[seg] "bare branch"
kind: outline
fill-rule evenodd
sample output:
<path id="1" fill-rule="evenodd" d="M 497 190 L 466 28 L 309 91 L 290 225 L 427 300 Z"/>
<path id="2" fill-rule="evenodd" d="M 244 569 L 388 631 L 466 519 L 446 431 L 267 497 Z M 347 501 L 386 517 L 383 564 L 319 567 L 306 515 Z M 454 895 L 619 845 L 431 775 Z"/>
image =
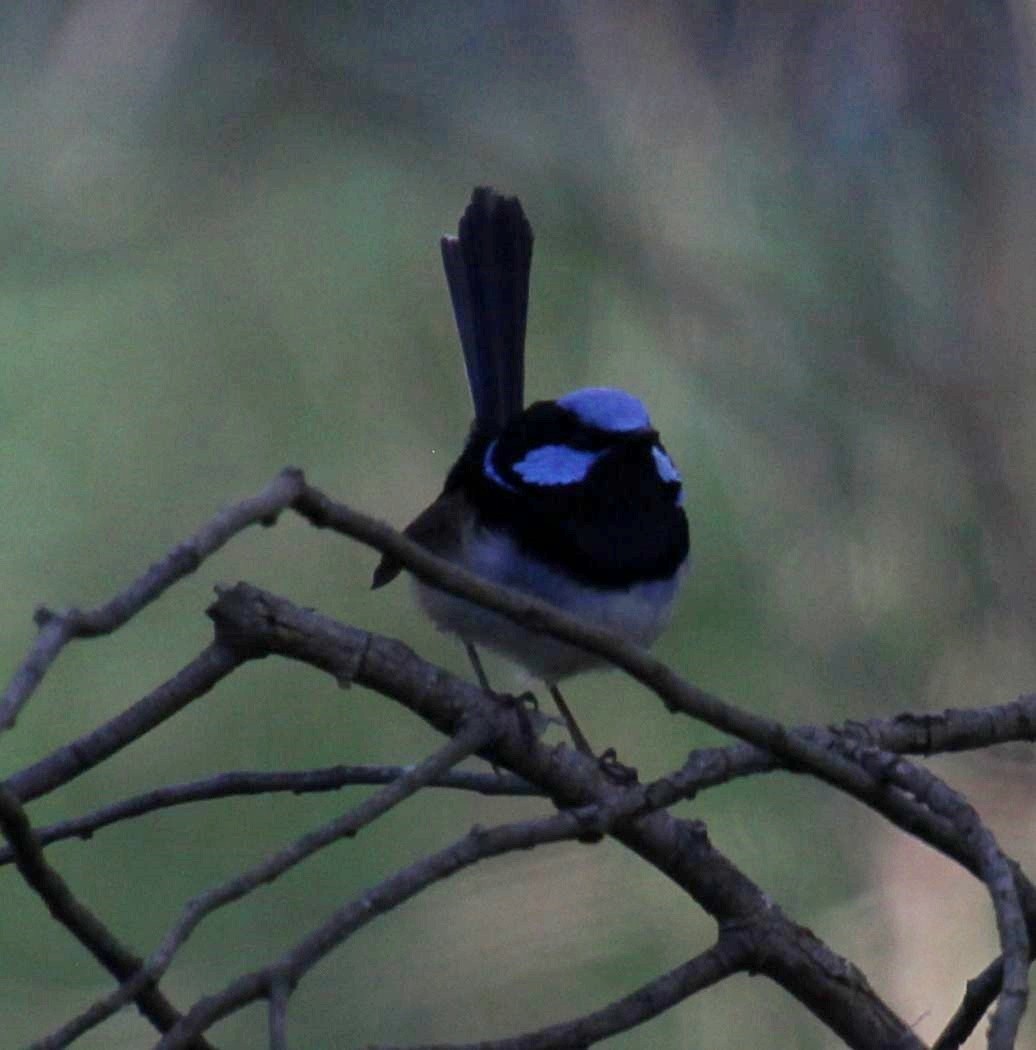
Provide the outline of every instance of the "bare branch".
<path id="1" fill-rule="evenodd" d="M 254 497 L 248 498 L 218 513 L 189 539 L 178 545 L 103 606 L 84 611 L 73 609 L 58 613 L 43 609 L 37 611 L 36 620 L 41 630 L 29 655 L 16 672 L 0 700 L 0 733 L 13 726 L 21 709 L 30 698 L 48 668 L 66 643 L 74 638 L 97 636 L 113 632 L 177 581 L 195 571 L 204 560 L 239 532 L 256 523 L 273 525 L 279 513 L 292 503 L 305 484 L 302 472 L 288 467 Z"/>
<path id="2" fill-rule="evenodd" d="M 0 784 L 0 828 L 10 844 L 20 874 L 41 898 L 55 920 L 61 924 L 120 982 L 139 969 L 142 961 L 121 944 L 100 920 L 76 898 L 61 876 L 46 860 L 32 832 L 31 825 L 18 799 Z M 166 1031 L 180 1019 L 180 1014 L 157 988 L 150 984 L 141 986 L 131 998 L 135 1000 L 141 1013 L 161 1032 Z M 197 1050 L 212 1049 L 205 1040 L 200 1037 L 189 1044 Z"/>
<path id="3" fill-rule="evenodd" d="M 74 635 L 74 625 L 71 618 L 54 616 L 43 610 L 38 610 L 35 619 L 40 630 L 28 655 L 16 671 L 0 699 L 0 733 L 13 726 L 21 709 L 30 698 L 53 662 L 67 643 Z"/>
<path id="4" fill-rule="evenodd" d="M 941 712 L 906 712 L 887 718 L 822 727 L 802 725 L 791 728 L 788 733 L 809 739 L 818 746 L 849 748 L 867 746 L 899 754 L 932 755 L 988 748 L 995 744 L 1036 741 L 1036 694 L 1026 694 L 1009 703 L 980 708 L 948 709 Z M 692 751 L 682 768 L 659 781 L 653 799 L 659 807 L 670 805 L 679 798 L 691 798 L 699 791 L 740 777 L 787 769 L 788 765 L 771 752 L 747 742 Z"/>
<path id="5" fill-rule="evenodd" d="M 799 727 L 788 732 L 806 734 L 814 743 L 842 751 L 872 776 L 875 782 L 887 784 L 887 790 L 869 805 L 907 832 L 921 838 L 980 878 L 982 865 L 976 837 L 983 822 L 965 800 L 931 772 L 859 739 L 853 724 L 843 728 Z M 702 790 L 744 776 L 785 768 L 778 759 L 747 744 L 693 751 L 684 766 L 647 786 L 648 809 L 664 808 L 681 798 L 691 798 Z M 1017 867 L 1012 869 L 1013 878 L 1024 897 L 1025 910 L 1036 919 L 1036 888 Z M 892 743 L 898 742 L 897 723 L 910 716 L 897 716 L 887 722 L 872 722 L 866 740 L 882 739 L 881 726 L 889 725 Z M 1030 706 L 1033 698 L 1027 697 L 1015 703 Z"/>
<path id="6" fill-rule="evenodd" d="M 609 804 L 565 811 L 549 818 L 504 825 L 491 829 L 475 828 L 461 840 L 397 873 L 340 910 L 306 939 L 271 965 L 240 977 L 217 993 L 200 1000 L 185 1016 L 181 1025 L 165 1035 L 155 1050 L 174 1050 L 185 1045 L 190 1036 L 269 993 L 274 981 L 296 981 L 328 951 L 352 932 L 433 884 L 482 859 L 515 850 L 586 835 L 587 830 L 602 831 L 627 818 L 634 805 L 635 790 Z M 764 916 L 757 914 L 747 922 L 724 924 L 719 942 L 714 948 L 602 1010 L 566 1024 L 519 1037 L 512 1045 L 547 1046 L 582 1046 L 631 1027 L 731 973 L 756 968 L 761 954 L 776 950 L 802 967 L 804 948 L 814 962 L 829 966 L 836 960 L 804 930 L 790 927 L 777 909 L 772 909 Z M 891 1015 L 882 1009 L 868 1018 L 870 1037 L 889 1039 Z M 894 1045 L 920 1049 L 919 1043 L 899 1021 L 897 1042 L 848 1041 L 850 1046 Z M 834 972 L 847 981 L 857 995 L 871 994 L 865 985 L 856 986 L 852 968 L 843 962 Z M 786 941 L 802 942 L 788 949 Z M 795 938 L 786 937 L 794 928 Z"/>
<path id="7" fill-rule="evenodd" d="M 845 727 L 848 734 L 888 751 L 928 755 L 987 748 L 993 745 L 1017 741 L 1036 742 L 1036 693 L 1020 695 L 1015 701 L 997 705 L 950 709 L 939 712 L 906 712 L 892 718 L 850 723 Z"/>
<path id="8" fill-rule="evenodd" d="M 990 887 L 1004 954 L 1001 996 L 990 1045 L 1007 1050 L 1024 1009 L 1029 946 L 1025 918 L 1036 924 L 1036 893 L 966 802 L 938 779 L 889 753 L 959 749 L 1036 736 L 1036 696 L 977 712 L 909 716 L 836 730 L 788 729 L 699 690 L 639 649 L 530 598 L 488 584 L 426 553 L 390 528 L 329 499 L 289 469 L 257 496 L 225 510 L 111 601 L 91 612 L 39 613 L 40 635 L 0 702 L 0 730 L 11 724 L 67 641 L 114 630 L 241 529 L 290 506 L 317 526 L 334 528 L 390 554 L 428 582 L 604 657 L 655 692 L 668 706 L 748 742 L 693 754 L 684 768 L 645 787 L 617 788 L 590 761 L 566 748 L 548 749 L 527 733 L 513 706 L 432 668 L 403 645 L 334 622 L 243 584 L 223 594 L 210 612 L 216 625 L 217 641 L 177 675 L 105 725 L 16 774 L 6 783 L 14 802 L 36 798 L 91 768 L 175 713 L 245 661 L 276 653 L 323 668 L 344 685 L 355 680 L 397 700 L 449 736 L 464 755 L 475 749 L 518 776 L 469 780 L 463 786 L 501 792 L 504 784 L 542 791 L 583 819 L 578 836 L 589 840 L 608 832 L 683 887 L 726 928 L 733 922 L 749 946 L 747 966 L 778 981 L 852 1046 L 919 1045 L 907 1027 L 876 997 L 858 971 L 784 916 L 747 878 L 712 848 L 701 826 L 675 820 L 660 808 L 715 783 L 780 766 L 818 775 L 962 863 Z M 274 964 L 242 977 L 216 996 L 200 1001 L 176 1027 L 175 1045 L 183 1045 L 215 1019 L 256 998 L 269 999 L 271 1047 L 285 1044 L 287 1002 L 295 981 L 365 918 L 366 896 L 342 909 Z M 153 985 L 203 914 L 250 891 L 249 879 L 276 878 L 278 864 L 299 863 L 287 856 L 329 831 L 326 824 L 257 867 L 193 900 L 146 965 L 73 1023 L 88 1026 Z M 89 832 L 129 816 L 206 797 L 266 790 L 317 790 L 318 778 L 342 774 L 324 770 L 298 774 L 231 774 L 147 793 L 47 830 L 54 838 Z M 451 744 L 371 798 L 377 799 L 438 759 L 447 762 L 427 779 L 460 786 L 461 774 L 450 769 Z M 14 842 L 0 859 L 23 860 Z"/>
<path id="9" fill-rule="evenodd" d="M 41 845 L 76 837 L 87 839 L 103 827 L 165 809 L 194 802 L 281 792 L 300 794 L 338 790 L 344 787 L 388 784 L 396 780 L 413 767 L 394 765 L 339 765 L 320 769 L 293 771 L 231 771 L 190 782 L 162 787 L 107 805 L 89 813 L 35 829 L 35 837 Z M 489 796 L 527 797 L 543 795 L 538 789 L 512 774 L 450 769 L 426 786 L 466 791 Z M 10 847 L 0 847 L 0 866 L 11 863 L 15 855 Z"/>
<path id="10" fill-rule="evenodd" d="M 336 790 L 346 786 L 384 784 L 399 778 L 406 766 L 344 765 L 304 771 L 231 771 L 195 781 L 158 788 L 106 806 L 87 814 L 34 829 L 42 846 L 73 837 L 87 838 L 106 826 L 166 808 L 192 802 L 283 791 L 302 793 Z M 856 745 L 860 740 L 886 751 L 933 754 L 981 748 L 991 743 L 1029 740 L 1036 724 L 1036 694 L 1029 694 L 1009 703 L 982 709 L 951 709 L 931 714 L 902 713 L 891 718 L 820 727 L 802 725 L 789 730 L 822 746 L 835 746 L 827 734 Z M 648 810 L 666 807 L 682 799 L 691 799 L 702 791 L 742 777 L 787 769 L 787 765 L 771 753 L 747 743 L 694 750 L 680 769 L 659 778 L 649 788 Z M 485 795 L 528 796 L 543 792 L 514 775 L 453 769 L 428 786 L 469 791 Z M 0 848 L 0 867 L 14 860 L 10 847 Z"/>
<path id="11" fill-rule="evenodd" d="M 886 780 L 879 776 L 875 777 L 860 764 L 843 756 L 843 748 L 838 738 L 828 735 L 826 749 L 774 722 L 766 733 L 780 743 L 772 749 L 787 761 L 791 760 L 793 770 L 799 763 L 793 756 L 807 754 L 806 768 L 882 813 L 895 819 L 903 812 L 914 830 L 931 824 L 925 814 L 915 812 L 909 798 L 891 797 Z M 962 847 L 958 839 L 954 839 L 955 855 L 961 853 L 975 864 L 989 886 L 993 897 L 1003 948 L 1014 953 L 1015 967 L 1021 966 L 1021 959 L 1029 959 L 1026 929 L 1021 919 L 1013 881 L 1008 886 L 996 874 L 1002 867 L 1003 858 L 987 828 L 981 828 L 980 841 L 989 846 L 975 855 L 969 847 L 976 843 L 974 839 Z M 685 688 L 694 696 L 699 692 L 668 669 L 633 647 L 628 647 L 636 657 L 654 665 L 659 671 L 641 678 L 662 697 L 681 696 Z M 255 628 L 265 637 L 272 650 L 294 655 L 290 646 L 284 648 L 276 632 L 267 629 L 276 617 L 266 606 L 271 600 L 271 595 L 260 595 L 258 600 L 265 610 L 262 618 L 252 614 L 253 624 L 239 623 L 235 628 L 253 637 Z M 1016 970 L 1015 981 L 1000 995 L 1008 1018 L 1021 1016 L 1015 1004 L 1020 1003 L 1023 1010 L 1025 983 L 1023 977 L 1019 988 Z M 936 842 L 946 840 L 946 828 L 934 827 L 932 833 Z M 225 594 L 211 612 L 219 624 L 220 608 L 229 596 Z M 717 704 L 725 711 L 734 712 L 736 720 L 742 715 L 735 709 L 716 699 Z M 257 599 L 258 592 L 249 587 L 247 601 Z M 747 720 L 766 724 L 764 720 L 745 714 Z M 358 665 L 347 671 L 353 676 L 359 669 Z M 657 689 L 656 676 L 662 683 L 663 689 Z M 242 598 L 247 593 L 238 586 Z M 1025 947 L 1019 956 L 1019 944 Z M 258 623 L 264 616 L 267 623 Z M 584 625 L 576 624 L 581 631 Z M 374 688 L 380 688 L 374 681 Z"/>
<path id="12" fill-rule="evenodd" d="M 564 756 L 527 738 L 513 709 L 419 661 L 404 646 L 347 628 L 312 613 L 301 612 L 288 603 L 243 586 L 224 594 L 213 611 L 219 638 L 237 652 L 254 657 L 267 650 L 281 651 L 324 668 L 342 681 L 358 680 L 406 702 L 433 723 L 449 733 L 487 703 L 505 719 L 506 731 L 492 757 L 511 761 L 528 780 L 536 772 L 556 798 L 614 792 L 591 761 L 566 750 Z M 717 915 L 742 919 L 766 913 L 770 924 L 778 921 L 790 941 L 800 941 L 803 933 L 789 924 L 742 875 L 711 849 L 701 831 L 682 832 L 683 825 L 660 813 L 617 830 L 617 835 L 674 877 Z M 881 1031 L 902 1033 L 903 1025 L 875 999 L 860 975 L 810 937 L 807 954 L 815 969 L 803 980 L 802 944 L 783 953 L 767 950 L 769 969 L 807 1004 L 824 1003 L 817 1012 L 853 1045 L 867 1046 L 876 1024 Z M 840 973 L 839 989 L 851 988 L 853 1003 L 869 1002 L 867 1011 L 840 1010 L 828 974 Z M 630 805 L 643 803 L 640 789 L 632 795 Z M 132 980 L 120 994 L 133 993 Z M 213 908 L 221 902 L 215 897 L 209 902 Z M 159 952 L 152 961 L 162 963 Z M 318 942 L 326 945 L 326 933 Z"/>
<path id="13" fill-rule="evenodd" d="M 169 718 L 195 699 L 205 693 L 244 662 L 249 656 L 217 639 L 192 661 L 171 678 L 114 718 L 8 778 L 5 786 L 24 803 L 60 787 L 98 764 Z"/>
<path id="14" fill-rule="evenodd" d="M 210 612 L 220 632 L 234 632 L 257 649 L 304 661 L 337 677 L 363 684 L 401 702 L 444 733 L 452 733 L 470 708 L 491 704 L 506 716 L 496 743 L 485 756 L 541 787 L 562 804 L 576 806 L 605 802 L 627 793 L 638 805 L 648 801 L 640 784 L 623 792 L 602 775 L 596 763 L 564 747 L 550 749 L 521 731 L 520 720 L 499 700 L 424 663 L 401 643 L 357 631 L 244 583 L 223 592 Z M 712 847 L 700 825 L 688 825 L 661 811 L 620 820 L 611 833 L 690 893 L 717 921 L 746 923 L 759 936 L 760 956 L 754 963 L 811 1009 L 852 1047 L 883 1045 L 918 1046 L 908 1028 L 876 997 L 862 975 L 808 932 L 791 923 L 750 880 Z M 262 995 L 260 978 L 253 974 L 250 994 Z M 872 784 L 872 777 L 857 766 L 856 770 Z"/>
<path id="15" fill-rule="evenodd" d="M 407 1047 L 373 1046 L 368 1050 L 554 1050 L 584 1048 L 618 1033 L 629 1030 L 661 1013 L 689 997 L 746 968 L 753 951 L 751 942 L 733 928 L 722 930 L 715 945 L 687 962 L 643 985 L 632 993 L 615 1001 L 602 1009 L 570 1021 L 504 1039 L 481 1041 L 476 1044 L 425 1044 Z"/>
<path id="16" fill-rule="evenodd" d="M 890 785 L 869 802 L 873 808 L 961 864 L 985 884 L 991 896 L 1005 958 L 1011 960 L 1011 980 L 998 988 L 1001 998 L 991 1034 L 990 1047 L 1012 1047 L 1026 1002 L 1028 990 L 1027 976 L 1030 951 L 1029 925 L 1036 927 L 1036 890 L 1020 870 L 1008 862 L 992 834 L 966 800 L 935 775 L 895 755 L 861 742 L 859 737 L 880 738 L 886 725 L 892 742 L 905 743 L 899 730 L 909 717 L 901 716 L 886 723 L 871 723 L 865 735 L 848 731 L 834 732 L 806 727 L 792 732 L 808 733 L 813 741 L 842 750 L 872 776 L 877 784 Z M 694 790 L 748 773 L 771 768 L 775 760 L 746 744 L 695 753 L 680 771 L 646 788 L 653 807 L 672 804 L 674 792 Z M 1033 703 L 1030 696 L 1000 708 L 1006 721 L 1025 725 L 1024 710 Z M 953 722 L 954 712 L 946 712 L 937 722 L 943 729 Z M 964 712 L 965 732 L 970 733 L 970 712 Z M 890 789 L 896 784 L 906 795 Z"/>
<path id="17" fill-rule="evenodd" d="M 355 538 L 391 556 L 424 582 L 498 612 L 525 628 L 562 640 L 601 657 L 630 675 L 657 695 L 670 711 L 682 713 L 779 756 L 791 769 L 802 768 L 870 805 L 881 794 L 881 788 L 868 773 L 833 749 L 815 745 L 809 737 L 729 703 L 688 682 L 642 648 L 613 633 L 561 612 L 558 608 L 522 593 L 498 586 L 443 559 L 433 555 L 386 524 L 347 507 L 307 483 L 293 504 L 294 509 L 317 527 L 329 528 Z"/>
<path id="18" fill-rule="evenodd" d="M 193 898 L 184 908 L 180 917 L 145 964 L 138 963 L 134 973 L 113 993 L 97 1002 L 39 1044 L 40 1050 L 59 1050 L 110 1016 L 138 994 L 142 988 L 156 984 L 171 963 L 176 953 L 200 922 L 215 909 L 240 899 L 262 885 L 273 881 L 285 872 L 332 843 L 355 834 L 378 817 L 411 796 L 433 778 L 484 746 L 492 739 L 495 729 L 492 721 L 473 719 L 438 751 L 353 809 L 301 837 L 245 872 Z"/>
<path id="19" fill-rule="evenodd" d="M 1028 932 L 1015 874 L 992 833 L 965 799 L 934 775 L 900 758 L 878 752 L 873 756 L 879 763 L 882 774 L 908 791 L 932 810 L 952 823 L 965 847 L 973 857 L 979 876 L 990 891 L 1002 949 L 1003 971 L 998 1003 L 991 1022 L 989 1042 L 990 1050 L 1009 1050 L 1013 1047 L 1028 998 L 1027 978 L 1030 947 Z M 1032 887 L 1028 884 L 1030 903 L 1033 903 Z"/>
<path id="20" fill-rule="evenodd" d="M 155 1050 L 171 1050 L 188 1046 L 194 1033 L 203 1031 L 218 1020 L 255 1001 L 268 996 L 275 982 L 295 983 L 326 954 L 357 930 L 430 886 L 485 858 L 590 835 L 596 840 L 609 825 L 635 803 L 631 797 L 609 807 L 591 805 L 562 812 L 549 817 L 486 828 L 476 827 L 461 839 L 399 871 L 336 911 L 330 918 L 272 964 L 235 979 L 221 991 L 198 1001 L 184 1017 L 180 1026 L 166 1034 Z"/>
<path id="21" fill-rule="evenodd" d="M 995 960 L 967 984 L 965 994 L 960 1005 L 932 1047 L 932 1050 L 958 1050 L 972 1033 L 996 998 L 1001 988 L 1003 979 L 1003 962 L 1002 957 Z"/>
<path id="22" fill-rule="evenodd" d="M 292 988 L 288 980 L 275 980 L 271 984 L 268 1000 L 268 1020 L 270 1050 L 288 1050 L 287 1033 L 287 1008 Z"/>
<path id="23" fill-rule="evenodd" d="M 597 840 L 614 825 L 634 814 L 639 803 L 637 790 L 615 794 L 610 801 L 568 810 L 548 817 L 502 825 L 491 829 L 476 827 L 458 841 L 404 869 L 347 904 L 299 944 L 269 966 L 236 979 L 221 992 L 197 1002 L 177 1030 L 169 1032 L 159 1045 L 160 1050 L 185 1046 L 192 1034 L 271 992 L 277 982 L 294 984 L 325 954 L 358 929 L 437 882 L 487 858 L 574 838 Z M 556 1034 L 580 1032 L 582 1041 L 543 1042 L 543 1046 L 588 1045 L 587 1036 L 593 1031 L 595 1040 L 631 1027 L 693 993 L 748 965 L 757 945 L 735 924 L 725 927 L 717 944 L 704 954 L 652 982 L 604 1010 L 557 1028 Z"/>

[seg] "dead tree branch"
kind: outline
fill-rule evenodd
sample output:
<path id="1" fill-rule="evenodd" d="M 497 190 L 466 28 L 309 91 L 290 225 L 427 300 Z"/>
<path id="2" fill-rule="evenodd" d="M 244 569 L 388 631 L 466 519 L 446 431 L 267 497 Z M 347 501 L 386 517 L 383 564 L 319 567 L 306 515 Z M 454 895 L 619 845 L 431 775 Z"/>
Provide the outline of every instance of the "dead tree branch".
<path id="1" fill-rule="evenodd" d="M 937 1046 L 957 1046 L 997 998 L 988 1044 L 996 1050 L 1014 1046 L 1027 995 L 1027 973 L 1036 921 L 1036 891 L 962 795 L 905 756 L 978 748 L 1036 736 L 1036 695 L 976 711 L 912 714 L 837 727 L 788 727 L 752 714 L 687 682 L 642 650 L 522 595 L 500 589 L 435 558 L 387 526 L 326 497 L 295 470 L 285 470 L 258 495 L 221 512 L 107 603 L 91 611 L 40 612 L 38 637 L 0 700 L 0 730 L 9 729 L 67 642 L 114 631 L 240 531 L 291 508 L 314 525 L 343 533 L 394 557 L 420 578 L 609 660 L 656 694 L 670 710 L 702 721 L 739 739 L 730 746 L 693 751 L 682 767 L 648 784 L 616 785 L 592 760 L 566 747 L 542 743 L 525 708 L 511 698 L 491 695 L 423 661 L 402 643 L 351 627 L 244 583 L 222 591 L 210 612 L 217 632 L 213 643 L 168 680 L 109 721 L 9 776 L 0 790 L 0 825 L 8 841 L 0 862 L 12 862 L 54 914 L 118 978 L 119 986 L 35 1046 L 64 1047 L 132 1001 L 163 1035 L 159 1048 L 202 1046 L 210 1024 L 259 999 L 267 1000 L 269 1046 L 287 1048 L 291 991 L 318 961 L 362 927 L 428 887 L 487 857 L 567 840 L 591 843 L 610 835 L 664 874 L 717 921 L 717 942 L 683 965 L 590 1015 L 480 1046 L 526 1050 L 533 1047 L 584 1046 L 629 1027 L 734 972 L 763 973 L 800 1001 L 851 1047 L 921 1046 L 909 1027 L 883 1003 L 856 968 L 795 922 L 713 846 L 702 824 L 677 819 L 667 811 L 671 804 L 733 779 L 783 769 L 818 777 L 955 860 L 987 886 L 1000 935 L 1001 955 L 972 985 Z M 235 772 L 157 789 L 34 832 L 22 806 L 62 786 L 150 732 L 246 663 L 270 656 L 302 662 L 331 674 L 342 687 L 357 683 L 401 704 L 448 738 L 439 750 L 413 767 L 346 766 L 286 773 Z M 233 795 L 327 790 L 360 783 L 385 785 L 365 801 L 192 900 L 144 962 L 117 942 L 102 920 L 85 910 L 44 856 L 41 846 L 166 807 Z M 477 829 L 379 882 L 329 915 L 279 958 L 246 972 L 179 1015 L 157 988 L 181 946 L 207 915 L 282 875 L 332 842 L 351 836 L 422 788 L 435 785 L 488 794 L 522 794 L 549 798 L 558 812 L 521 822 Z M 453 768 L 473 753 L 489 760 L 499 771 L 484 773 Z"/>

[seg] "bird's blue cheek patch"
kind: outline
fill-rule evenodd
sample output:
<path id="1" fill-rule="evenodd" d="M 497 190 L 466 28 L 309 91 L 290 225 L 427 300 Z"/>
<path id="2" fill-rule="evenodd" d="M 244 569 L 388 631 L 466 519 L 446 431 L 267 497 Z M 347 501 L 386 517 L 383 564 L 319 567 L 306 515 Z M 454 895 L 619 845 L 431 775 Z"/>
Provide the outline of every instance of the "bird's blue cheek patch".
<path id="1" fill-rule="evenodd" d="M 668 483 L 676 482 L 679 483 L 683 480 L 679 472 L 668 455 L 657 446 L 652 446 L 652 453 L 658 474 L 662 481 Z"/>
<path id="2" fill-rule="evenodd" d="M 532 450 L 522 459 L 514 464 L 513 471 L 528 484 L 546 486 L 575 484 L 583 481 L 593 465 L 603 453 L 573 449 L 568 445 L 552 444 L 542 446 Z"/>
<path id="3" fill-rule="evenodd" d="M 676 483 L 681 485 L 678 501 L 681 505 L 683 501 L 682 480 L 681 475 L 668 455 L 657 446 L 653 446 L 651 451 L 659 477 L 665 483 Z"/>

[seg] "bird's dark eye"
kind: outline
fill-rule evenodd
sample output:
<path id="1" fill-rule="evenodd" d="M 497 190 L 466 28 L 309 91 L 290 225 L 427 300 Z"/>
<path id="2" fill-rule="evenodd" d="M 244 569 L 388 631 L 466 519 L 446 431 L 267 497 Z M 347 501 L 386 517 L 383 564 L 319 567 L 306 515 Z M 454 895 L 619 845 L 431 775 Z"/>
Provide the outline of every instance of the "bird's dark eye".
<path id="1" fill-rule="evenodd" d="M 522 459 L 514 463 L 512 471 L 528 484 L 548 486 L 576 484 L 584 480 L 594 463 L 603 455 L 603 451 L 580 450 L 564 444 L 548 444 L 530 450 Z"/>

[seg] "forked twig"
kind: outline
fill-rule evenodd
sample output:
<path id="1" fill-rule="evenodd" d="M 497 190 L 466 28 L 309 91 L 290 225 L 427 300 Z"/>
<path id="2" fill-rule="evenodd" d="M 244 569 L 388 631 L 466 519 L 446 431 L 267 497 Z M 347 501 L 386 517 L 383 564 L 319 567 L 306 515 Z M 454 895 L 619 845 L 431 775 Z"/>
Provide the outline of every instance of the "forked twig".
<path id="1" fill-rule="evenodd" d="M 351 810 L 305 835 L 239 875 L 197 896 L 185 906 L 179 918 L 146 962 L 137 966 L 119 988 L 37 1044 L 39 1050 L 59 1050 L 139 996 L 142 990 L 158 981 L 168 968 L 179 949 L 202 920 L 216 909 L 241 898 L 261 885 L 268 884 L 315 853 L 344 837 L 351 836 L 415 793 L 431 779 L 487 744 L 492 738 L 494 726 L 487 722 L 473 722 L 461 730 L 438 751 Z"/>

